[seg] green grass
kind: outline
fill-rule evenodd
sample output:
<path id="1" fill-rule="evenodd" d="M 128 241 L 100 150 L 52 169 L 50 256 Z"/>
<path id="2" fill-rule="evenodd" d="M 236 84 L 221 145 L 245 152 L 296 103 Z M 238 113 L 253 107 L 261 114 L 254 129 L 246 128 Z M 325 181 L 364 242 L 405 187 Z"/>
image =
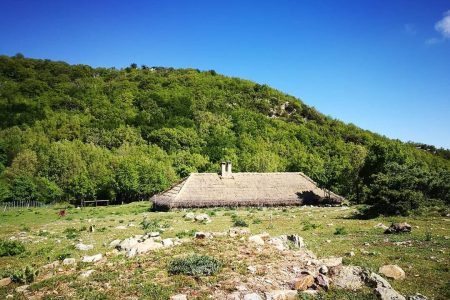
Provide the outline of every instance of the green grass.
<path id="1" fill-rule="evenodd" d="M 48 208 L 15 210 L 0 213 L 0 240 L 9 241 L 12 236 L 25 246 L 25 250 L 14 256 L 0 257 L 0 273 L 5 275 L 33 266 L 37 269 L 44 265 L 67 256 L 79 259 L 82 255 L 104 254 L 111 250 L 108 246 L 113 239 L 122 239 L 149 231 L 140 224 L 144 220 L 158 220 L 155 225 L 161 232 L 162 238 L 175 237 L 189 237 L 197 230 L 213 232 L 225 231 L 234 225 L 235 218 L 244 220 L 253 234 L 267 232 L 272 235 L 297 234 L 303 237 L 309 249 L 320 257 L 333 256 L 342 256 L 346 264 L 359 265 L 374 271 L 384 264 L 397 264 L 405 270 L 406 278 L 401 281 L 390 281 L 394 288 L 407 296 L 418 292 L 435 299 L 449 299 L 450 265 L 449 259 L 450 241 L 450 219 L 442 216 L 438 208 L 422 211 L 420 215 L 405 217 L 381 217 L 370 220 L 360 220 L 352 218 L 357 208 L 329 208 L 301 207 L 284 209 L 270 208 L 248 208 L 236 209 L 192 210 L 195 214 L 214 211 L 212 222 L 207 224 L 188 221 L 183 218 L 185 211 L 149 212 L 149 202 L 137 202 L 126 205 L 77 209 L 72 207 L 67 207 L 67 217 L 59 218 L 58 211 L 68 205 L 60 205 Z M 32 292 L 49 298 L 54 297 L 53 290 L 57 291 L 59 296 L 68 295 L 73 299 L 100 299 L 108 290 L 108 299 L 121 299 L 125 296 L 134 296 L 141 299 L 151 299 L 147 295 L 164 295 L 197 289 L 207 294 L 208 288 L 234 274 L 246 274 L 247 266 L 251 263 L 231 256 L 243 242 L 216 237 L 210 241 L 196 241 L 162 251 L 155 252 L 129 260 L 119 256 L 108 257 L 108 265 L 95 266 L 77 263 L 76 268 L 61 265 L 61 271 L 42 271 L 32 285 Z M 189 275 L 169 275 L 167 268 L 172 261 L 191 254 L 212 256 L 224 261 L 222 271 L 198 282 Z M 410 223 L 413 227 L 412 233 L 385 236 L 382 229 L 374 228 L 377 223 L 404 222 Z M 363 291 L 355 298 L 345 291 L 336 290 L 323 295 L 318 299 L 370 299 L 371 294 Z M 91 267 L 96 270 L 88 282 L 78 279 L 78 273 Z M 94 244 L 94 250 L 78 251 L 73 247 L 79 240 L 86 244 Z M 16 283 L 0 289 L 0 300 L 8 294 L 14 294 Z M 260 255 L 253 259 L 275 260 L 280 258 Z M 135 224 L 121 231 L 115 227 L 128 224 Z M 95 224 L 95 231 L 81 230 Z M 45 274 L 55 272 L 54 276 L 44 279 Z M 25 226 L 30 230 L 24 234 L 19 234 Z M 351 251 L 356 254 L 352 257 L 345 255 Z"/>

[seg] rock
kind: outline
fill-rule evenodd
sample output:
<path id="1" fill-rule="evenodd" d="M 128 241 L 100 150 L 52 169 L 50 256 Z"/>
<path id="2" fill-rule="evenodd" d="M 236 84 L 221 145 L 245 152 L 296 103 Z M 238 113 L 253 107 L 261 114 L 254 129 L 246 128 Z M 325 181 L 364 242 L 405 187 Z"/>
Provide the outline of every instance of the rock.
<path id="1" fill-rule="evenodd" d="M 381 267 L 380 266 L 379 273 L 380 273 L 389 278 L 395 279 L 396 280 L 400 280 L 405 278 L 405 272 L 399 266 L 395 265 L 385 265 Z"/>
<path id="2" fill-rule="evenodd" d="M 95 225 L 90 225 L 88 231 L 92 233 L 95 232 Z"/>
<path id="3" fill-rule="evenodd" d="M 416 295 L 408 296 L 407 299 L 410 300 L 427 300 L 429 299 L 425 296 L 419 293 L 414 294 Z"/>
<path id="4" fill-rule="evenodd" d="M 287 248 L 286 243 L 287 239 L 285 235 L 283 239 L 283 237 L 275 237 L 270 239 L 268 243 L 274 246 L 277 250 L 282 251 L 286 250 Z"/>
<path id="5" fill-rule="evenodd" d="M 91 250 L 93 249 L 93 245 L 88 245 L 81 243 L 79 243 L 75 245 L 75 247 L 77 250 L 86 251 Z"/>
<path id="6" fill-rule="evenodd" d="M 195 218 L 195 214 L 191 212 L 189 213 L 187 213 L 184 217 L 185 219 L 190 220 L 194 220 Z"/>
<path id="7" fill-rule="evenodd" d="M 269 292 L 268 292 L 265 294 L 266 298 L 266 300 L 293 300 L 298 299 L 298 295 L 297 290 L 274 290 Z"/>
<path id="8" fill-rule="evenodd" d="M 354 251 L 350 251 L 348 254 L 348 256 L 352 257 L 356 255 L 355 254 Z"/>
<path id="9" fill-rule="evenodd" d="M 326 265 L 322 265 L 321 267 L 320 265 L 319 272 L 319 273 L 323 274 L 327 274 L 328 272 L 328 267 Z"/>
<path id="10" fill-rule="evenodd" d="M 380 286 L 374 289 L 375 293 L 378 299 L 383 300 L 406 300 L 404 296 L 403 296 L 393 289 L 391 288 L 387 288 Z"/>
<path id="11" fill-rule="evenodd" d="M 372 272 L 370 273 L 365 272 L 363 275 L 364 279 L 364 280 L 369 287 L 375 288 L 379 286 L 387 288 L 391 288 L 391 286 L 389 282 L 378 274 Z"/>
<path id="12" fill-rule="evenodd" d="M 41 267 L 44 269 L 53 269 L 59 266 L 60 262 L 58 261 L 54 261 L 54 262 L 47 264 Z"/>
<path id="13" fill-rule="evenodd" d="M 13 299 L 14 297 L 14 295 L 10 294 L 9 293 L 6 297 L 6 299 Z"/>
<path id="14" fill-rule="evenodd" d="M 150 237 L 159 237 L 160 235 L 160 233 L 158 232 L 151 232 L 147 234 L 149 238 Z"/>
<path id="15" fill-rule="evenodd" d="M 194 235 L 195 238 L 198 239 L 206 239 L 211 237 L 212 235 L 210 233 L 206 232 L 196 232 Z"/>
<path id="16" fill-rule="evenodd" d="M 249 242 L 259 245 L 264 245 L 265 243 L 261 235 L 253 235 L 248 238 Z"/>
<path id="17" fill-rule="evenodd" d="M 89 277 L 95 270 L 86 270 L 88 271 L 84 271 L 79 275 L 79 279 L 80 278 L 84 279 Z"/>
<path id="18" fill-rule="evenodd" d="M 105 256 L 109 257 L 116 256 L 120 253 L 117 249 L 112 249 L 112 250 L 105 253 Z"/>
<path id="19" fill-rule="evenodd" d="M 324 289 L 326 292 L 329 288 L 329 280 L 325 275 L 321 274 L 319 274 L 316 278 L 315 280 L 317 284 L 318 285 Z"/>
<path id="20" fill-rule="evenodd" d="M 12 281 L 10 277 L 7 277 L 0 280 L 0 287 L 6 286 L 10 284 Z"/>
<path id="21" fill-rule="evenodd" d="M 314 278 L 313 276 L 308 274 L 305 274 L 300 277 L 294 280 L 294 289 L 299 290 L 306 290 L 314 284 Z"/>
<path id="22" fill-rule="evenodd" d="M 305 291 L 301 291 L 300 294 L 303 294 L 315 297 L 318 293 L 318 290 L 309 289 Z"/>
<path id="23" fill-rule="evenodd" d="M 254 266 L 248 266 L 247 269 L 251 274 L 255 274 L 257 272 L 257 268 Z"/>
<path id="24" fill-rule="evenodd" d="M 15 289 L 16 293 L 22 293 L 26 291 L 28 289 L 29 285 L 24 285 L 20 286 Z"/>
<path id="25" fill-rule="evenodd" d="M 234 227 L 229 229 L 229 233 L 228 233 L 230 237 L 235 237 L 241 235 L 245 235 L 250 234 L 250 230 L 248 229 Z"/>
<path id="26" fill-rule="evenodd" d="M 337 274 L 333 274 L 332 280 L 333 284 L 338 287 L 346 289 L 355 290 L 359 289 L 363 287 L 362 272 L 362 268 L 355 266 L 342 266 L 337 270 Z"/>
<path id="27" fill-rule="evenodd" d="M 117 239 L 115 240 L 113 240 L 109 245 L 109 247 L 114 248 L 116 248 L 121 242 L 121 240 Z"/>
<path id="28" fill-rule="evenodd" d="M 380 228 L 384 230 L 388 229 L 389 227 L 383 224 L 384 223 L 379 223 L 375 225 L 374 224 L 374 228 Z"/>
<path id="29" fill-rule="evenodd" d="M 103 257 L 102 254 L 95 254 L 97 255 L 89 256 L 83 256 L 81 259 L 82 262 L 96 262 L 100 261 Z"/>
<path id="30" fill-rule="evenodd" d="M 293 243 L 296 248 L 304 248 L 305 246 L 305 244 L 303 238 L 297 235 L 289 235 L 288 234 L 287 239 Z"/>
<path id="31" fill-rule="evenodd" d="M 325 258 L 320 260 L 321 263 L 328 268 L 338 267 L 338 266 L 342 265 L 342 257 L 328 257 L 330 258 Z"/>
<path id="32" fill-rule="evenodd" d="M 406 232 L 411 232 L 412 226 L 405 222 L 401 223 L 392 223 L 390 227 L 386 229 L 384 233 L 387 234 L 399 233 Z"/>
<path id="33" fill-rule="evenodd" d="M 195 218 L 196 221 L 210 223 L 211 221 L 210 217 L 206 214 L 198 214 L 200 215 L 196 215 Z"/>
<path id="34" fill-rule="evenodd" d="M 258 294 L 254 293 L 252 293 L 244 295 L 243 300 L 263 300 Z"/>
<path id="35" fill-rule="evenodd" d="M 124 251 L 130 250 L 133 247 L 139 242 L 139 237 L 137 236 L 133 237 L 131 237 L 123 240 L 117 247 L 119 250 Z"/>
<path id="36" fill-rule="evenodd" d="M 127 251 L 126 256 L 130 258 L 130 257 L 134 257 L 137 254 L 141 254 L 146 253 L 150 251 L 158 249 L 163 248 L 163 244 L 158 242 L 156 242 L 152 239 L 149 239 L 142 242 L 143 243 L 138 243 L 130 249 Z"/>
<path id="37" fill-rule="evenodd" d="M 187 296 L 183 294 L 176 294 L 178 295 L 174 295 L 170 297 L 170 300 L 187 300 Z"/>
<path id="38" fill-rule="evenodd" d="M 115 227 L 115 229 L 123 230 L 127 229 L 127 226 L 123 225 L 118 225 L 120 226 Z"/>
<path id="39" fill-rule="evenodd" d="M 65 258 L 62 263 L 64 265 L 72 265 L 76 263 L 76 262 L 75 258 Z"/>
<path id="40" fill-rule="evenodd" d="M 174 241 L 173 243 L 172 239 L 168 238 L 163 240 L 162 239 L 162 243 L 163 247 L 170 247 L 174 245 Z"/>

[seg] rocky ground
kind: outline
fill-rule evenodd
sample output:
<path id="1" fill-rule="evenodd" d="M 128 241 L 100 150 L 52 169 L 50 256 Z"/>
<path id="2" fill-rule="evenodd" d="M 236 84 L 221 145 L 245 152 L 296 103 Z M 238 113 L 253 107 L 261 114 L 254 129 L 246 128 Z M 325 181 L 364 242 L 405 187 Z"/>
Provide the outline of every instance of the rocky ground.
<path id="1" fill-rule="evenodd" d="M 309 230 L 296 230 L 293 216 L 303 215 L 300 209 L 291 215 L 287 211 L 285 218 L 294 224 L 283 226 L 283 232 L 272 230 L 270 224 L 263 230 L 257 226 L 241 227 L 229 226 L 230 221 L 224 222 L 228 211 L 217 212 L 211 216 L 200 212 L 177 212 L 171 215 L 171 223 L 155 222 L 146 230 L 142 224 L 121 222 L 117 225 L 111 225 L 110 230 L 98 230 L 102 218 L 86 222 L 95 226 L 87 226 L 82 238 L 70 240 L 62 249 L 72 253 L 66 257 L 56 257 L 49 247 L 47 253 L 43 253 L 44 245 L 52 241 L 56 247 L 67 242 L 67 228 L 62 231 L 66 237 L 57 234 L 41 235 L 25 231 L 13 235 L 7 234 L 8 239 L 23 241 L 27 247 L 36 249 L 23 254 L 21 259 L 31 263 L 35 271 L 39 271 L 34 281 L 22 283 L 11 282 L 11 277 L 7 276 L 0 280 L 0 297 L 22 299 L 176 299 L 322 299 L 428 299 L 419 294 L 424 290 L 418 284 L 415 290 L 409 289 L 406 293 L 401 288 L 404 284 L 418 279 L 406 264 L 387 259 L 375 269 L 363 264 L 356 264 L 354 259 L 359 256 L 368 260 L 379 257 L 367 250 L 375 241 L 362 243 L 361 248 L 343 252 L 338 255 L 327 255 L 330 247 L 340 248 L 337 241 L 324 233 L 324 251 L 315 245 Z M 166 269 L 173 259 L 192 254 L 207 255 L 218 259 L 224 263 L 222 269 L 213 276 L 170 275 Z M 371 225 L 383 239 L 385 246 L 407 249 L 418 243 L 407 230 L 401 229 L 389 235 L 382 233 L 389 230 L 383 222 Z M 13 263 L 19 264 L 20 258 L 0 258 L 5 270 L 10 270 Z M 441 274 L 440 280 L 449 282 L 448 269 Z M 409 234 L 403 241 L 390 242 L 403 234 Z M 427 298 L 445 299 L 446 295 L 440 293 Z M 264 215 L 262 211 L 254 213 L 259 219 Z M 174 232 L 179 223 L 184 230 Z M 271 213 L 269 221 L 277 226 Z M 434 258 L 440 260 L 446 258 L 445 254 Z M 404 223 L 402 229 L 407 225 L 414 232 L 414 227 Z M 47 255 L 47 263 L 39 263 Z M 203 230 L 192 230 L 194 226 Z"/>

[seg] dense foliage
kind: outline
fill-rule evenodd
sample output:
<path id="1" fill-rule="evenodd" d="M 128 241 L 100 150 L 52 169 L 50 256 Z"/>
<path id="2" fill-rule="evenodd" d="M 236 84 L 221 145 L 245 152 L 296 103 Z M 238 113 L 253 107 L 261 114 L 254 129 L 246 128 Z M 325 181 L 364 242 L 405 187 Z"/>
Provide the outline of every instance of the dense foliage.
<path id="1" fill-rule="evenodd" d="M 431 151 L 419 149 L 413 144 L 406 144 L 380 136 L 323 115 L 295 98 L 263 85 L 244 80 L 222 76 L 213 71 L 202 72 L 194 69 L 183 69 L 138 67 L 134 64 L 122 70 L 75 65 L 45 60 L 28 59 L 17 55 L 13 57 L 0 56 L 0 201 L 33 200 L 48 202 L 63 200 L 75 202 L 84 199 L 110 199 L 114 202 L 126 202 L 143 199 L 165 189 L 191 172 L 217 171 L 221 160 L 232 160 L 235 171 L 302 171 L 320 184 L 356 202 L 374 204 L 387 213 L 403 213 L 433 199 L 450 204 L 450 163 L 443 150 L 438 155 Z"/>
<path id="2" fill-rule="evenodd" d="M 174 275 L 181 274 L 185 275 L 198 276 L 208 276 L 216 274 L 222 267 L 222 262 L 213 257 L 207 256 L 191 255 L 183 258 L 177 258 L 170 262 L 168 269 L 169 274 Z"/>

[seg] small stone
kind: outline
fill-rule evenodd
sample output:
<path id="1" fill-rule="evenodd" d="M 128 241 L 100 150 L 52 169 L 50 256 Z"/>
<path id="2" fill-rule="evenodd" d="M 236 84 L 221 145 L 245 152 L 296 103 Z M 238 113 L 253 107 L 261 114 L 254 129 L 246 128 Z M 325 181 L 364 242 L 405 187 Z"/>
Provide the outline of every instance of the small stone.
<path id="1" fill-rule="evenodd" d="M 407 299 L 410 300 L 427 300 L 429 299 L 425 296 L 419 293 L 414 294 L 416 295 L 408 296 Z"/>
<path id="2" fill-rule="evenodd" d="M 173 243 L 172 239 L 168 238 L 163 240 L 162 241 L 162 245 L 165 247 L 170 247 L 174 245 L 174 241 Z"/>
<path id="3" fill-rule="evenodd" d="M 305 290 L 312 286 L 314 283 L 314 277 L 311 275 L 304 275 L 294 280 L 294 288 L 297 290 Z"/>
<path id="4" fill-rule="evenodd" d="M 331 243 L 331 240 L 327 239 L 329 240 L 326 240 L 327 243 Z"/>
<path id="5" fill-rule="evenodd" d="M 191 213 L 188 213 L 183 217 L 187 220 L 194 220 L 195 218 L 195 214 L 190 212 Z"/>
<path id="6" fill-rule="evenodd" d="M 6 286 L 10 284 L 12 281 L 10 277 L 7 277 L 0 280 L 0 287 Z"/>
<path id="7" fill-rule="evenodd" d="M 248 294 L 244 295 L 244 296 L 243 300 L 263 300 L 258 294 L 254 293 L 252 293 Z"/>
<path id="8" fill-rule="evenodd" d="M 78 276 L 83 279 L 86 278 L 87 278 L 96 270 L 88 270 L 83 272 Z"/>
<path id="9" fill-rule="evenodd" d="M 97 255 L 89 256 L 83 256 L 81 259 L 82 262 L 96 262 L 100 261 L 103 257 L 102 254 L 95 254 Z"/>
<path id="10" fill-rule="evenodd" d="M 260 236 L 262 235 L 252 235 L 254 236 L 250 236 L 248 240 L 249 240 L 249 242 L 259 245 L 264 245 L 265 243 L 262 237 Z"/>
<path id="11" fill-rule="evenodd" d="M 148 236 L 151 237 L 159 237 L 160 235 L 160 233 L 158 232 L 152 232 L 148 233 Z"/>
<path id="12" fill-rule="evenodd" d="M 326 265 L 322 265 L 319 269 L 319 273 L 323 274 L 327 274 L 328 272 L 328 267 Z"/>
<path id="13" fill-rule="evenodd" d="M 356 255 L 355 254 L 353 251 L 350 251 L 348 254 L 348 256 L 352 257 Z"/>
<path id="14" fill-rule="evenodd" d="M 255 274 L 257 272 L 257 268 L 254 266 L 248 266 L 247 269 L 251 274 Z"/>
<path id="15" fill-rule="evenodd" d="M 26 291 L 28 289 L 29 285 L 24 285 L 20 286 L 15 289 L 16 293 L 22 293 Z"/>
<path id="16" fill-rule="evenodd" d="M 6 297 L 6 299 L 13 299 L 14 297 L 14 295 L 10 294 L 9 293 Z"/>
<path id="17" fill-rule="evenodd" d="M 293 300 L 298 299 L 298 295 L 297 290 L 274 290 L 266 293 L 265 292 L 266 300 Z"/>
<path id="18" fill-rule="evenodd" d="M 211 234 L 207 232 L 196 232 L 195 235 L 194 235 L 196 239 L 203 239 L 210 238 L 211 236 Z"/>
<path id="19" fill-rule="evenodd" d="M 75 247 L 77 250 L 84 251 L 92 250 L 93 249 L 93 245 L 86 245 L 82 243 L 79 243 L 75 245 Z"/>
<path id="20" fill-rule="evenodd" d="M 210 223 L 211 221 L 210 217 L 206 214 L 198 214 L 200 215 L 196 215 L 195 218 L 196 221 Z"/>
<path id="21" fill-rule="evenodd" d="M 109 245 L 109 247 L 114 248 L 116 248 L 121 242 L 121 240 L 117 239 L 115 240 L 113 240 Z"/>
<path id="22" fill-rule="evenodd" d="M 54 261 L 54 262 L 47 264 L 41 267 L 44 269 L 53 269 L 59 266 L 60 262 L 58 261 Z"/>
<path id="23" fill-rule="evenodd" d="M 62 263 L 64 265 L 72 265 L 76 263 L 76 262 L 75 258 L 65 258 Z"/>
<path id="24" fill-rule="evenodd" d="M 383 223 L 379 223 L 375 225 L 374 228 L 380 228 L 384 230 L 388 229 L 389 227 L 383 224 Z"/>
<path id="25" fill-rule="evenodd" d="M 385 265 L 381 267 L 380 266 L 379 273 L 380 273 L 389 278 L 395 279 L 396 280 L 400 280 L 405 278 L 405 272 L 399 266 L 395 265 Z"/>
<path id="26" fill-rule="evenodd" d="M 316 283 L 326 291 L 329 289 L 329 282 L 328 278 L 324 275 L 323 274 L 319 274 L 316 278 Z"/>
<path id="27" fill-rule="evenodd" d="M 329 268 L 337 267 L 338 266 L 342 265 L 342 257 L 328 257 L 330 258 L 325 258 L 320 260 L 323 265 Z"/>
<path id="28" fill-rule="evenodd" d="M 170 297 L 170 300 L 187 300 L 187 296 L 183 294 L 176 294 L 178 295 L 174 295 Z"/>
<path id="29" fill-rule="evenodd" d="M 406 232 L 411 232 L 412 226 L 405 222 L 403 223 L 394 223 L 387 229 L 386 229 L 384 233 L 387 234 L 399 233 Z"/>
<path id="30" fill-rule="evenodd" d="M 120 225 L 116 227 L 115 228 L 115 229 L 122 230 L 126 230 L 127 228 L 128 227 L 124 225 Z"/>

